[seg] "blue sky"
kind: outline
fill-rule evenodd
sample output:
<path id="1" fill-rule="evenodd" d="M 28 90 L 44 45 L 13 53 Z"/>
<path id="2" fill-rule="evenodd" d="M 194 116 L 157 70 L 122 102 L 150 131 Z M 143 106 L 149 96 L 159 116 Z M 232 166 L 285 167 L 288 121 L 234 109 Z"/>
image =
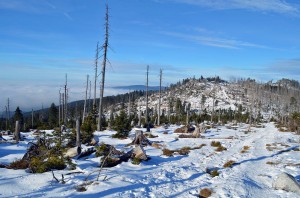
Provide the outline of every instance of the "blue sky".
<path id="1" fill-rule="evenodd" d="M 158 85 L 159 69 L 164 69 L 163 85 L 166 86 L 183 78 L 218 75 L 226 79 L 233 77 L 250 77 L 262 81 L 274 80 L 285 77 L 299 80 L 300 72 L 300 2 L 295 0 L 147 0 L 109 0 L 110 16 L 110 44 L 111 48 L 108 55 L 111 65 L 107 67 L 105 95 L 121 93 L 108 87 L 145 83 L 145 74 L 146 66 L 150 65 L 150 85 Z M 0 110 L 4 109 L 8 96 L 11 101 L 12 111 L 18 106 L 24 110 L 41 108 L 42 104 L 47 107 L 53 102 L 58 103 L 58 91 L 63 86 L 65 73 L 68 73 L 70 93 L 70 101 L 84 99 L 84 90 L 86 74 L 93 75 L 95 51 L 97 42 L 103 43 L 104 27 L 105 0 L 0 0 L 0 94 Z"/>

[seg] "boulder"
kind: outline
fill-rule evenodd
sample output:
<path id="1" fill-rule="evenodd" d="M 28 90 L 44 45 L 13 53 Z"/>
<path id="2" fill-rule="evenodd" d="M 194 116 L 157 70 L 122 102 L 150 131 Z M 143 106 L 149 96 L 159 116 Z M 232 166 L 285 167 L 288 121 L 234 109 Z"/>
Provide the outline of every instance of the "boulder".
<path id="1" fill-rule="evenodd" d="M 287 173 L 282 172 L 274 181 L 273 184 L 273 188 L 283 190 L 290 192 L 292 192 L 296 193 L 300 195 L 300 186 L 299 184 L 293 176 Z"/>
<path id="2" fill-rule="evenodd" d="M 65 152 L 67 153 L 64 153 L 64 157 L 68 157 L 72 158 L 78 155 L 78 147 L 73 147 L 69 149 Z"/>
<path id="3" fill-rule="evenodd" d="M 145 151 L 144 150 L 141 146 L 138 146 L 134 148 L 133 151 L 134 157 L 142 160 L 147 160 L 148 158 Z"/>

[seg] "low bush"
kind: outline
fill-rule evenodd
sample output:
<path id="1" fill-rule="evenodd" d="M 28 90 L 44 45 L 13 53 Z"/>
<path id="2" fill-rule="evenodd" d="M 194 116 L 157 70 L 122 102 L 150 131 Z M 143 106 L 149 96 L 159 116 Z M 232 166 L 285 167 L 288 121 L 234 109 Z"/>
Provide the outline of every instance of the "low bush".
<path id="1" fill-rule="evenodd" d="M 169 157 L 173 156 L 174 151 L 170 150 L 165 148 L 166 149 L 161 150 L 163 151 L 163 155 L 165 155 Z"/>
<path id="2" fill-rule="evenodd" d="M 23 159 L 19 160 L 13 162 L 6 167 L 9 169 L 24 169 L 28 168 L 29 164 L 26 160 L 21 160 Z"/>
<path id="3" fill-rule="evenodd" d="M 221 145 L 221 143 L 217 141 L 212 141 L 211 144 L 211 146 L 216 147 L 220 147 Z"/>
<path id="4" fill-rule="evenodd" d="M 220 152 L 226 150 L 227 150 L 227 148 L 222 146 L 218 146 L 220 147 L 217 147 L 215 151 Z"/>
<path id="5" fill-rule="evenodd" d="M 219 174 L 218 170 L 212 170 L 210 173 L 211 176 L 214 177 L 219 176 Z"/>
<path id="6" fill-rule="evenodd" d="M 188 155 L 191 149 L 191 147 L 184 147 L 182 148 L 176 151 L 181 155 Z"/>
<path id="7" fill-rule="evenodd" d="M 141 163 L 141 159 L 134 157 L 131 162 L 131 163 L 135 165 L 139 165 Z"/>
<path id="8" fill-rule="evenodd" d="M 235 164 L 235 161 L 231 160 L 227 162 L 223 165 L 224 168 L 231 167 Z"/>
<path id="9" fill-rule="evenodd" d="M 201 188 L 199 195 L 200 198 L 207 198 L 211 196 L 212 192 L 210 189 L 206 188 L 202 189 Z"/>

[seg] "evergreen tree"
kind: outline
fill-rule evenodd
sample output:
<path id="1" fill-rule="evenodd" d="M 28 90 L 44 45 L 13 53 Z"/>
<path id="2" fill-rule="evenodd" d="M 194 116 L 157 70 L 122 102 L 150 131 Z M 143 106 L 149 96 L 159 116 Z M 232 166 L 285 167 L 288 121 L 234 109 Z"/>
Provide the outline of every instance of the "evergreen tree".
<path id="1" fill-rule="evenodd" d="M 14 117 L 14 121 L 19 121 L 19 123 L 22 127 L 23 121 L 24 121 L 22 112 L 19 107 L 20 106 L 18 106 L 15 111 Z"/>
<path id="2" fill-rule="evenodd" d="M 114 135 L 112 136 L 115 138 L 126 138 L 128 136 L 130 129 L 131 131 L 130 121 L 127 116 L 124 110 L 121 110 L 119 115 L 116 116 L 113 127 L 112 128 L 118 132 Z"/>
<path id="3" fill-rule="evenodd" d="M 49 117 L 48 122 L 50 127 L 55 127 L 57 126 L 58 118 L 58 110 L 54 103 L 52 103 L 49 109 Z"/>

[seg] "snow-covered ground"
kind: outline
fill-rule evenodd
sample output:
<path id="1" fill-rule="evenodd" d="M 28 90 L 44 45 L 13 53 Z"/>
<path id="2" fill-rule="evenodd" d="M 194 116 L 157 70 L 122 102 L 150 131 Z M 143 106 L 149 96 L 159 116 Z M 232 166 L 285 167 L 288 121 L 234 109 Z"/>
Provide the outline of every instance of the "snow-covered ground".
<path id="1" fill-rule="evenodd" d="M 129 161 L 112 168 L 106 168 L 102 171 L 99 181 L 87 186 L 87 192 L 76 192 L 75 187 L 83 183 L 87 175 L 91 174 L 87 180 L 95 181 L 99 172 L 91 173 L 98 169 L 100 159 L 94 155 L 78 160 L 73 160 L 77 165 L 77 169 L 72 171 L 66 170 L 54 171 L 57 178 L 61 179 L 61 174 L 65 174 L 65 184 L 57 183 L 53 178 L 51 172 L 39 174 L 32 174 L 24 170 L 15 170 L 0 168 L 0 197 L 131 197 L 197 197 L 201 189 L 208 188 L 213 191 L 212 197 L 300 197 L 294 193 L 273 189 L 272 184 L 275 178 L 283 171 L 293 175 L 296 179 L 300 179 L 300 151 L 292 150 L 299 147 L 300 136 L 287 132 L 278 132 L 273 123 L 267 123 L 264 128 L 252 128 L 251 132 L 246 133 L 247 125 L 241 124 L 237 130 L 229 129 L 223 126 L 207 131 L 203 138 L 177 139 L 178 134 L 172 132 L 178 127 L 172 125 L 169 129 L 159 128 L 151 129 L 151 133 L 159 137 L 149 139 L 155 141 L 169 149 L 178 149 L 185 146 L 194 147 L 205 144 L 203 148 L 192 150 L 187 156 L 177 155 L 172 157 L 162 156 L 162 150 L 149 146 L 144 149 L 151 159 L 138 165 L 134 165 Z M 0 164 L 7 164 L 22 157 L 26 151 L 27 141 L 18 144 L 0 143 Z M 111 135 L 115 132 L 109 131 L 95 132 L 95 136 L 98 136 L 100 142 L 115 145 L 117 149 L 126 151 L 130 149 L 126 145 L 133 140 L 129 138 L 124 140 L 112 139 Z M 212 141 L 219 141 L 227 150 L 220 152 L 216 152 L 214 147 L 210 145 Z M 220 176 L 212 177 L 206 172 L 207 168 L 217 168 Z M 233 160 L 237 163 L 231 168 L 222 168 L 228 160 Z M 66 175 L 67 173 L 80 171 L 84 173 Z M 249 150 L 242 152 L 245 146 L 249 146 Z M 32 134 L 26 133 L 27 138 L 32 138 Z"/>

